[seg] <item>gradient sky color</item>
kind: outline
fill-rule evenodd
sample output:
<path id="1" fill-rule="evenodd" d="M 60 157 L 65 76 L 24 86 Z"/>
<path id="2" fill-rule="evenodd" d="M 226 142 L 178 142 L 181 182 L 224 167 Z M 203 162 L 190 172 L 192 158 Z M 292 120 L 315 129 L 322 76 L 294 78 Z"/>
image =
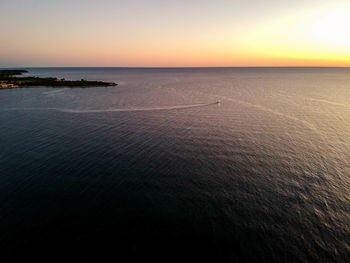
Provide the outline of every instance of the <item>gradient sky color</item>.
<path id="1" fill-rule="evenodd" d="M 350 0 L 337 0 L 241 0 L 98 0 L 62 0 L 58 1 L 44 0 L 0 0 L 0 67 L 43 66 L 101 66 L 146 67 L 239 66 L 350 66 Z"/>

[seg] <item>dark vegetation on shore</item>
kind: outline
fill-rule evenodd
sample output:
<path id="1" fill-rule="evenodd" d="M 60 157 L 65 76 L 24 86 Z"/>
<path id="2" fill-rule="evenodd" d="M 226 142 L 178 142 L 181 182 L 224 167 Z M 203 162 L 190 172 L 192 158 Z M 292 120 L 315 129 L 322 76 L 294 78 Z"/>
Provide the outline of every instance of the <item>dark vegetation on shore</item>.
<path id="1" fill-rule="evenodd" d="M 4 89 L 24 87 L 72 87 L 70 88 L 78 87 L 82 88 L 89 87 L 100 87 L 115 86 L 118 84 L 111 82 L 95 81 L 83 80 L 85 79 L 77 80 L 68 80 L 50 77 L 45 78 L 30 76 L 26 77 L 21 75 L 29 72 L 25 70 L 0 70 L 0 88 Z"/>

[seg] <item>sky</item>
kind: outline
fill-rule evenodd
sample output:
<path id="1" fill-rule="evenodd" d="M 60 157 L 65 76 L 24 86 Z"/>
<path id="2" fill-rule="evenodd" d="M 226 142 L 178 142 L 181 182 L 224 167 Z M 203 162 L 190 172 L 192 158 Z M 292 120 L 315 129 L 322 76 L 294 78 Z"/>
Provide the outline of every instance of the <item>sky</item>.
<path id="1" fill-rule="evenodd" d="M 88 66 L 145 67 L 202 67 L 255 66 L 350 66 L 350 0 L 226 0 L 74 0 L 0 0 L 0 67 Z"/>

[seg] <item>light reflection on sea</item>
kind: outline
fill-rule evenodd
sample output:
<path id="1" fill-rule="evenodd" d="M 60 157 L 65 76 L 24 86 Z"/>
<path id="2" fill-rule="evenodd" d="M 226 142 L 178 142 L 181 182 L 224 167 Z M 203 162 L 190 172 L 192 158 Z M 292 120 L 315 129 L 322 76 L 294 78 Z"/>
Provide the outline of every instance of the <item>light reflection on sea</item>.
<path id="1" fill-rule="evenodd" d="M 38 243 L 48 249 L 74 244 L 77 248 L 96 247 L 103 248 L 117 244 L 121 252 L 140 251 L 147 254 L 156 247 L 159 253 L 169 255 L 175 251 L 181 256 L 248 261 L 279 262 L 283 261 L 318 262 L 327 261 L 346 262 L 350 255 L 350 88 L 350 69 L 303 68 L 165 69 L 69 68 L 52 68 L 48 69 L 29 69 L 32 75 L 112 81 L 121 84 L 116 87 L 77 89 L 30 88 L 0 91 L 0 212 L 0 245 L 16 251 Z M 220 99 L 221 104 L 212 104 Z"/>

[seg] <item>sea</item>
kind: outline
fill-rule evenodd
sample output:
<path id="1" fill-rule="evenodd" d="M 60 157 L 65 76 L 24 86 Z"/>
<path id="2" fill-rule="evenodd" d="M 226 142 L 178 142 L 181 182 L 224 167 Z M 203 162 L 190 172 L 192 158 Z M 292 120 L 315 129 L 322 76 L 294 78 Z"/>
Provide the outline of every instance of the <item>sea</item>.
<path id="1" fill-rule="evenodd" d="M 87 258 L 108 256 L 113 262 L 152 261 L 202 262 L 206 260 L 214 262 L 350 262 L 350 68 L 289 68 L 28 68 L 28 75 L 76 80 L 80 79 L 110 81 L 119 83 L 114 87 L 68 88 L 23 88 L 0 90 L 0 252 L 15 257 L 19 255 L 48 255 L 48 260 L 59 256 Z"/>

